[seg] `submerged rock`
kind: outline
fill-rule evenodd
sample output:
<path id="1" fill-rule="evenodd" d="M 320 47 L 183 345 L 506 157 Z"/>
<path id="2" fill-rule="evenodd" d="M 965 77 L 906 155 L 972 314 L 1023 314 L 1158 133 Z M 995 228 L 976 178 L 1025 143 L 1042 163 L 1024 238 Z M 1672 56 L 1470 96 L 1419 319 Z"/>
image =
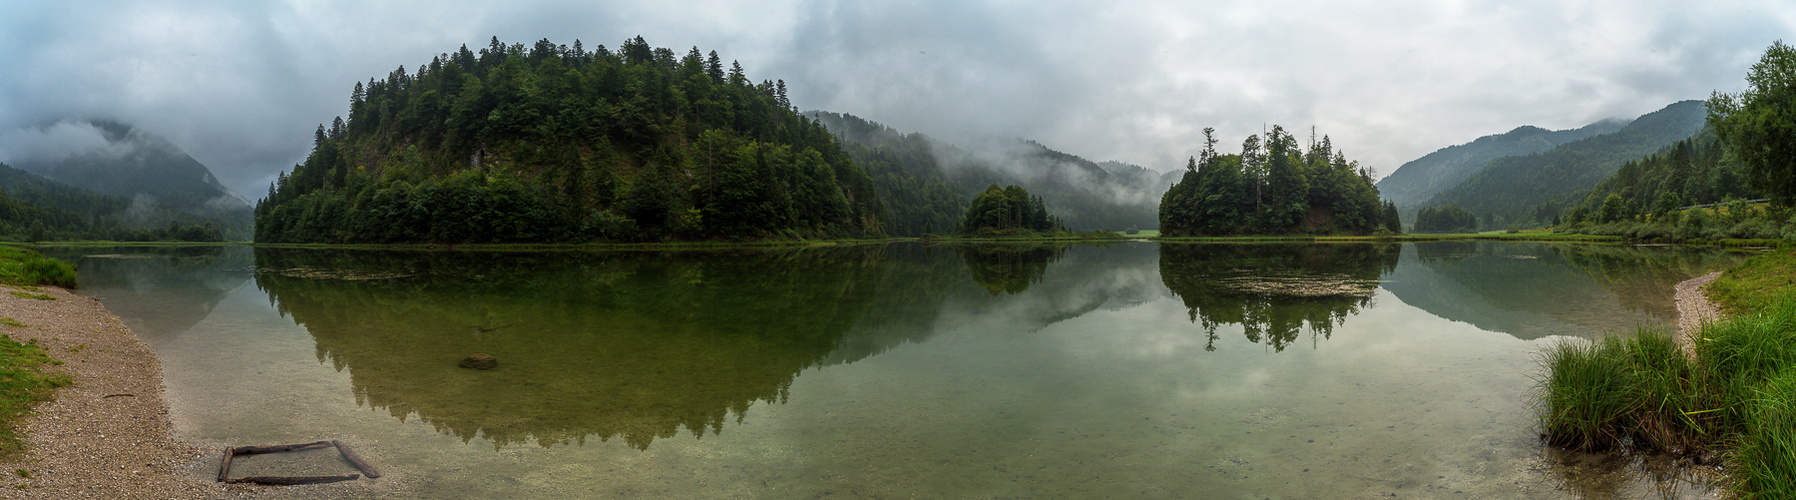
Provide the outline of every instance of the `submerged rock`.
<path id="1" fill-rule="evenodd" d="M 469 368 L 481 370 L 487 370 L 497 367 L 497 359 L 490 355 L 485 353 L 477 353 L 468 356 L 459 362 L 459 366 L 463 368 Z"/>

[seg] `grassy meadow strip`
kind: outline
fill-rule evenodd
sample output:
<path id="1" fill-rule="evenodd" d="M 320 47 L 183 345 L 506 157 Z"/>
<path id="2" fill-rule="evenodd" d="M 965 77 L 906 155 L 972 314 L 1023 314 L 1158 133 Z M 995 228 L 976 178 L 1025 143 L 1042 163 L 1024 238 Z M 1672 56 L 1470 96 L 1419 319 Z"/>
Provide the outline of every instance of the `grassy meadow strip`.
<path id="1" fill-rule="evenodd" d="M 34 340 L 24 343 L 18 342 L 9 334 L 0 334 L 0 456 L 9 456 L 21 452 L 24 447 L 24 439 L 19 433 L 19 426 L 35 405 L 50 399 L 57 388 L 69 385 L 72 379 L 47 366 L 61 364 L 52 360 Z M 0 331 L 20 331 L 25 327 L 7 317 L 8 321 L 0 322 Z"/>
<path id="2" fill-rule="evenodd" d="M 1535 392 L 1543 406 L 1542 428 L 1550 444 L 1584 450 L 1661 451 L 1702 457 L 1710 451 L 1724 457 L 1732 474 L 1731 490 L 1746 498 L 1796 498 L 1796 296 L 1786 281 L 1796 273 L 1796 257 L 1787 251 L 1757 256 L 1724 274 L 1711 288 L 1734 294 L 1729 298 L 1740 314 L 1705 326 L 1694 341 L 1695 359 L 1685 356 L 1669 332 L 1642 329 L 1631 337 L 1610 337 L 1597 341 L 1569 340 L 1550 346 L 1541 357 L 1545 375 Z"/>
<path id="3" fill-rule="evenodd" d="M 39 285 L 48 285 L 72 288 L 76 286 L 76 272 L 74 266 L 66 262 L 45 257 L 35 251 L 13 246 L 0 245 L 0 284 L 29 288 Z"/>
<path id="4" fill-rule="evenodd" d="M 33 339 L 24 343 L 14 340 L 13 334 L 22 333 L 28 326 L 9 317 L 0 318 L 0 455 L 19 453 L 23 448 L 23 438 L 18 433 L 19 424 L 35 404 L 50 399 L 56 388 L 71 384 L 70 378 L 47 367 L 56 364 Z M 10 246 L 0 246 L 0 283 L 26 291 L 11 291 L 13 295 L 26 299 L 55 298 L 50 296 L 36 293 L 38 285 L 74 287 L 76 283 L 74 267 L 66 262 L 48 258 L 28 249 Z"/>

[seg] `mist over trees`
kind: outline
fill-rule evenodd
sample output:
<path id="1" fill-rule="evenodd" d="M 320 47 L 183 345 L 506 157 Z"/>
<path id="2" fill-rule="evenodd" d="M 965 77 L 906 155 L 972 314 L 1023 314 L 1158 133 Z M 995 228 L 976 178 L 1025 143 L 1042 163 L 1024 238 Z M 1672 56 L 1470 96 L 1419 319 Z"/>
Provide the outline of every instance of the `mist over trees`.
<path id="1" fill-rule="evenodd" d="M 1396 215 L 1394 206 L 1381 201 L 1371 179 L 1371 172 L 1335 149 L 1327 135 L 1318 140 L 1312 136 L 1307 149 L 1281 127 L 1276 126 L 1263 137 L 1251 134 L 1244 142 L 1240 154 L 1218 154 L 1213 129 L 1205 128 L 1205 143 L 1199 157 L 1190 159 L 1182 179 L 1163 196 L 1159 214 L 1162 236 L 1221 236 L 1247 234 L 1369 234 L 1394 227 L 1386 221 Z"/>
<path id="2" fill-rule="evenodd" d="M 1048 209 L 1062 218 L 1066 228 L 1077 231 L 1155 227 L 1159 200 L 1173 178 L 1138 166 L 1114 162 L 1095 162 L 1024 139 L 967 139 L 957 145 L 919 133 L 906 134 L 857 116 L 820 111 L 806 112 L 835 133 L 846 151 L 871 174 L 885 206 L 892 212 L 892 222 L 888 230 L 893 235 L 914 236 L 929 232 L 950 232 L 958 225 L 966 202 L 992 185 L 1016 185 L 1042 197 Z"/>
<path id="3" fill-rule="evenodd" d="M 79 240 L 136 241 L 191 241 L 208 242 L 225 241 L 224 231 L 216 222 L 204 217 L 175 211 L 154 203 L 139 203 L 123 198 L 105 195 L 67 185 L 0 163 L 0 241 L 56 241 Z"/>
<path id="4" fill-rule="evenodd" d="M 256 208 L 257 242 L 554 242 L 823 237 L 854 237 L 884 234 L 888 214 L 867 174 L 838 146 L 832 133 L 793 110 L 783 82 L 750 80 L 741 66 L 695 48 L 680 56 L 670 49 L 650 47 L 640 36 L 626 41 L 616 50 L 560 45 L 542 39 L 531 46 L 503 44 L 495 37 L 487 48 L 441 54 L 412 72 L 401 66 L 383 78 L 356 84 L 350 98 L 350 115 L 314 132 L 314 151 L 289 174 L 282 174 Z"/>

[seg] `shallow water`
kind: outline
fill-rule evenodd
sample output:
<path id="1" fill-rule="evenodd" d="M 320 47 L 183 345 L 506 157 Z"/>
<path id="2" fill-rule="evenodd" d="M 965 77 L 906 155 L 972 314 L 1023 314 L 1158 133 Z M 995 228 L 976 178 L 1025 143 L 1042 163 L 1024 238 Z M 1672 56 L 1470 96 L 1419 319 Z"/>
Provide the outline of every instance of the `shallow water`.
<path id="1" fill-rule="evenodd" d="M 52 249 L 50 253 L 79 262 L 84 293 L 98 297 L 158 352 L 179 437 L 209 444 L 254 445 L 341 439 L 387 474 L 383 478 L 277 490 L 282 497 L 340 494 L 430 498 L 753 497 L 1207 497 L 1211 498 L 1687 496 L 1706 492 L 1680 470 L 1547 450 L 1538 442 L 1529 397 L 1537 350 L 1561 336 L 1592 337 L 1670 319 L 1672 283 L 1736 262 L 1738 255 L 1699 250 L 1480 242 L 1391 245 L 1154 245 L 945 248 L 905 244 L 795 251 L 492 253 L 347 251 L 230 248 Z M 456 367 L 463 355 L 493 354 L 500 366 L 487 372 Z M 216 475 L 216 457 L 192 466 L 195 477 Z M 259 471 L 281 471 L 281 461 L 266 461 Z"/>

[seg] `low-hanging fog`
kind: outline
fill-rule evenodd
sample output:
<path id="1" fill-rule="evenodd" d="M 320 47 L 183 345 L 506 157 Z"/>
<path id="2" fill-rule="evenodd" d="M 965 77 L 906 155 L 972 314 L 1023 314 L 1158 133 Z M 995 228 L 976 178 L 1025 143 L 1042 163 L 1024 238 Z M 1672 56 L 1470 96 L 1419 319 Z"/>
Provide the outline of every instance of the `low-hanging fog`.
<path id="1" fill-rule="evenodd" d="M 312 128 L 346 112 L 353 83 L 426 63 L 437 53 L 485 46 L 490 37 L 527 45 L 539 39 L 613 47 L 636 35 L 680 53 L 692 45 L 741 62 L 752 79 L 785 80 L 797 107 L 848 113 L 951 141 L 970 136 L 1022 137 L 1093 161 L 1116 160 L 1162 171 L 1177 169 L 1201 147 L 1199 130 L 1216 126 L 1224 150 L 1270 123 L 1301 131 L 1313 125 L 1351 158 L 1383 172 L 1436 149 L 1527 124 L 1559 130 L 1606 118 L 1636 116 L 1669 103 L 1743 89 L 1742 74 L 1770 42 L 1796 30 L 1796 5 L 1774 0 L 1614 3 L 1598 1 L 1447 2 L 1407 1 L 1372 4 L 1312 1 L 1230 2 L 1047 2 L 933 1 L 890 3 L 797 0 L 763 3 L 660 0 L 611 2 L 556 1 L 335 3 L 331 2 L 89 1 L 0 3 L 0 68 L 0 159 L 57 156 L 104 147 L 75 122 L 112 119 L 166 138 L 212 169 L 223 183 L 252 200 L 310 150 Z"/>

